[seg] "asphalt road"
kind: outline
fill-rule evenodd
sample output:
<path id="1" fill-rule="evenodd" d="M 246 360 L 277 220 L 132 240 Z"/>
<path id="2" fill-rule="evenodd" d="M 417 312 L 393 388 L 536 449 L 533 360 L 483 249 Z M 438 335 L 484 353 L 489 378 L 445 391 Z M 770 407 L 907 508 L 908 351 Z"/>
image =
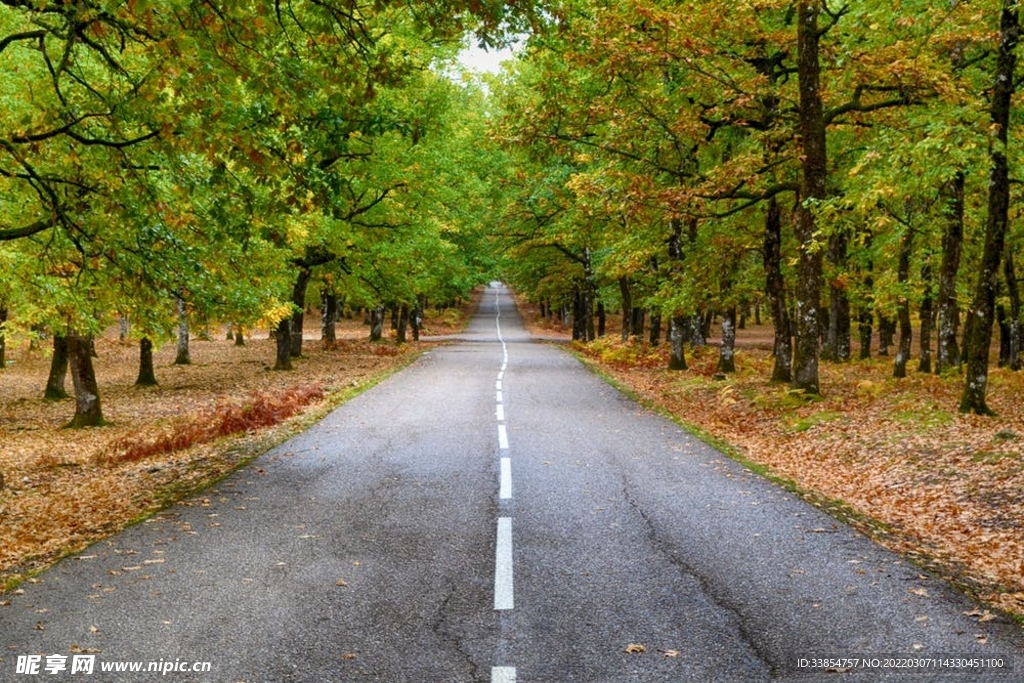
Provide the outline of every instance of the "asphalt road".
<path id="1" fill-rule="evenodd" d="M 506 290 L 493 286 L 461 341 L 429 352 L 409 368 L 346 404 L 304 434 L 284 444 L 217 486 L 59 564 L 0 607 L 0 680 L 288 682 L 363 681 L 403 682 L 590 683 L 713 681 L 1024 680 L 1021 629 L 1000 618 L 986 622 L 968 614 L 975 606 L 944 585 L 625 398 L 559 349 L 535 342 L 523 329 Z M 109 672 L 101 669 L 137 663 L 161 672 Z M 995 660 L 1006 662 L 1002 671 L 980 669 Z M 911 662 L 927 667 L 914 673 L 898 668 Z"/>

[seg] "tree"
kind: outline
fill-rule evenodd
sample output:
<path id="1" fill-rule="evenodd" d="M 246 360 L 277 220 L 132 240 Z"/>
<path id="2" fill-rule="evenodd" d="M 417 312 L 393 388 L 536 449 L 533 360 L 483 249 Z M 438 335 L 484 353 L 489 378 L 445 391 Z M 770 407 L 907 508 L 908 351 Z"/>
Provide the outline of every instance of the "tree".
<path id="1" fill-rule="evenodd" d="M 1012 99 L 1016 83 L 1016 51 L 1020 36 L 1019 9 L 1017 0 L 1004 0 L 1001 4 L 998 53 L 989 111 L 994 133 L 990 151 L 991 165 L 984 247 L 972 306 L 970 312 L 969 337 L 965 340 L 966 352 L 966 374 L 965 385 L 959 408 L 961 412 L 973 412 L 981 415 L 993 413 L 986 403 L 989 355 L 1000 267 L 1004 253 L 1010 202 L 1010 186 L 1008 152 L 1008 142 Z"/>

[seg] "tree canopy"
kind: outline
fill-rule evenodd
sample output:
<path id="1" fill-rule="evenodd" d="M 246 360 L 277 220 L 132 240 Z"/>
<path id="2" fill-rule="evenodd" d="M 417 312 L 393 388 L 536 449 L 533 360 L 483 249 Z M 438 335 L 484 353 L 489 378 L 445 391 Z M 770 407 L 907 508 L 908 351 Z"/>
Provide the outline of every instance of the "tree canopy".
<path id="1" fill-rule="evenodd" d="M 277 368 L 287 369 L 302 350 L 302 311 L 320 300 L 411 317 L 427 302 L 454 299 L 488 278 L 504 277 L 525 295 L 566 311 L 581 342 L 595 339 L 597 311 L 622 309 L 624 337 L 638 337 L 648 315 L 655 343 L 664 318 L 672 346 L 670 368 L 685 368 L 684 344 L 703 344 L 712 320 L 722 320 L 722 372 L 731 371 L 731 346 L 738 313 L 761 306 L 775 325 L 775 378 L 809 394 L 821 393 L 818 363 L 851 361 L 854 336 L 864 356 L 877 332 L 884 353 L 894 344 L 893 375 L 905 376 L 916 330 L 920 371 L 965 371 L 963 410 L 984 413 L 992 329 L 999 325 L 1003 364 L 1020 366 L 1020 301 L 1014 257 L 1022 241 L 1016 205 L 1021 167 L 1016 153 L 1019 9 L 1013 0 L 950 3 L 817 0 L 745 0 L 729 4 L 698 0 L 685 7 L 660 0 L 575 0 L 492 2 L 393 0 L 366 4 L 317 0 L 196 2 L 4 1 L 0 10 L 0 253 L 0 336 L 47 336 L 68 347 L 77 400 L 74 425 L 102 423 L 98 391 L 89 381 L 88 340 L 116 318 L 128 319 L 142 349 L 171 338 L 184 318 L 274 329 Z M 452 64 L 466 36 L 490 48 L 519 37 L 526 44 L 499 76 L 460 76 Z"/>

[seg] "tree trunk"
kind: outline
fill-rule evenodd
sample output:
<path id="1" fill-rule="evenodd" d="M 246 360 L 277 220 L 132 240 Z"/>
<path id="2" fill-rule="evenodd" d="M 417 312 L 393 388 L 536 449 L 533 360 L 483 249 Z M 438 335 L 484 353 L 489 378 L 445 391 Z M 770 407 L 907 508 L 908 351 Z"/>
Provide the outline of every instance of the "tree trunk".
<path id="1" fill-rule="evenodd" d="M 799 120 L 801 165 L 799 201 L 796 211 L 795 231 L 798 242 L 798 255 L 796 301 L 796 340 L 793 367 L 792 387 L 811 394 L 820 394 L 819 373 L 820 295 L 822 287 L 822 254 L 816 243 L 817 226 L 813 203 L 826 197 L 827 163 L 826 130 L 820 86 L 819 41 L 818 17 L 821 10 L 820 0 L 797 0 L 797 33 L 799 101 Z"/>
<path id="2" fill-rule="evenodd" d="M 639 342 L 644 334 L 645 320 L 645 309 L 638 307 L 633 307 L 632 312 L 630 330 L 631 335 Z"/>
<path id="3" fill-rule="evenodd" d="M 850 331 L 851 327 L 849 299 L 844 274 L 847 258 L 847 233 L 841 228 L 837 228 L 835 232 L 829 236 L 828 261 L 832 270 L 831 281 L 829 285 L 829 318 L 823 356 L 835 362 L 848 362 L 851 357 Z"/>
<path id="4" fill-rule="evenodd" d="M 684 350 L 684 342 L 686 337 L 688 318 L 677 311 L 671 315 L 669 322 L 669 337 L 670 349 L 668 365 L 668 369 L 675 371 L 687 369 Z M 670 222 L 671 232 L 668 242 L 668 254 L 670 262 L 670 269 L 674 271 L 681 267 L 684 257 L 682 242 L 683 224 L 680 218 L 672 218 Z M 690 218 L 689 233 L 695 237 L 696 229 L 696 219 Z"/>
<path id="5" fill-rule="evenodd" d="M 924 286 L 924 290 L 919 310 L 920 320 L 920 360 L 918 366 L 918 372 L 932 373 L 932 359 L 931 342 L 933 325 L 934 305 L 932 273 L 931 265 L 926 263 L 922 268 L 921 275 Z"/>
<path id="6" fill-rule="evenodd" d="M 139 371 L 135 385 L 138 386 L 156 386 L 158 383 L 155 374 L 153 358 L 153 345 L 151 340 L 147 337 L 143 337 L 140 341 Z"/>
<path id="7" fill-rule="evenodd" d="M 687 338 L 692 348 L 704 348 L 707 344 L 707 335 L 705 332 L 705 317 L 699 313 L 695 313 L 687 317 L 688 322 L 687 331 Z"/>
<path id="8" fill-rule="evenodd" d="M 956 293 L 956 285 L 962 250 L 965 211 L 964 196 L 965 177 L 963 172 L 958 172 L 955 177 L 946 183 L 942 189 L 942 195 L 948 201 L 942 239 L 942 258 L 939 275 L 939 287 L 937 300 L 938 316 L 938 353 L 936 372 L 940 374 L 950 369 L 960 369 L 961 357 L 957 339 L 959 324 L 959 310 Z"/>
<path id="9" fill-rule="evenodd" d="M 290 316 L 286 316 L 279 321 L 275 329 L 276 354 L 274 370 L 283 371 L 293 370 L 291 361 L 292 355 L 291 351 L 292 347 L 292 320 Z"/>
<path id="10" fill-rule="evenodd" d="M 572 339 L 575 341 L 586 341 L 586 328 L 582 290 L 578 283 L 574 286 L 573 301 L 572 328 Z"/>
<path id="11" fill-rule="evenodd" d="M 290 352 L 293 358 L 301 357 L 302 351 L 304 323 L 305 299 L 312 272 L 309 267 L 300 265 L 292 293 L 293 313 L 291 317 L 291 333 Z"/>
<path id="12" fill-rule="evenodd" d="M 597 312 L 596 310 L 597 323 L 596 336 L 601 337 L 605 336 L 606 332 L 607 319 L 606 310 L 603 302 L 597 302 Z"/>
<path id="13" fill-rule="evenodd" d="M 684 348 L 684 343 L 688 319 L 684 316 L 672 316 L 670 320 L 670 351 L 668 367 L 669 370 L 684 370 L 688 367 L 685 359 Z"/>
<path id="14" fill-rule="evenodd" d="M 894 366 L 893 377 L 898 378 L 905 378 L 912 345 L 912 325 L 909 299 L 906 291 L 910 273 L 910 262 L 912 253 L 913 231 L 908 227 L 900 240 L 899 247 L 897 276 L 899 285 L 901 289 L 897 305 L 897 318 L 899 326 L 899 341 Z"/>
<path id="15" fill-rule="evenodd" d="M 407 330 L 409 318 L 409 307 L 405 304 L 401 304 L 398 310 L 398 314 L 396 328 L 396 344 L 405 344 L 407 341 Z"/>
<path id="16" fill-rule="evenodd" d="M 997 139 L 991 145 L 991 166 L 985 240 L 978 279 L 970 315 L 975 320 L 971 330 L 971 338 L 966 344 L 966 380 L 959 410 L 984 415 L 993 414 L 986 402 L 989 354 L 1000 265 L 1004 252 L 1010 197 L 1009 169 L 1006 153 L 1012 96 L 1015 88 L 1016 49 L 1020 31 L 1017 0 L 1003 0 L 1000 24 L 1000 42 L 990 112 Z"/>
<path id="17" fill-rule="evenodd" d="M 3 371 L 6 367 L 6 324 L 8 316 L 8 309 L 4 306 L 0 305 L 0 371 Z"/>
<path id="18" fill-rule="evenodd" d="M 187 365 L 191 363 L 190 355 L 189 340 L 190 335 L 189 328 L 189 318 L 185 300 L 181 295 L 176 295 L 178 319 L 178 328 L 177 349 L 176 358 L 173 364 L 180 365 Z"/>
<path id="19" fill-rule="evenodd" d="M 859 357 L 862 361 L 871 358 L 871 345 L 873 337 L 873 314 L 870 308 L 866 306 L 861 309 L 859 317 L 859 330 L 860 348 Z"/>
<path id="20" fill-rule="evenodd" d="M 763 260 L 766 280 L 766 292 L 769 302 L 774 329 L 774 339 L 773 343 L 774 363 L 771 381 L 776 382 L 792 382 L 792 338 L 790 334 L 791 325 L 785 302 L 784 280 L 781 266 L 782 260 L 781 237 L 781 210 L 776 198 L 772 197 L 769 201 L 766 216 Z"/>
<path id="21" fill-rule="evenodd" d="M 421 329 L 423 321 L 423 312 L 426 304 L 424 299 L 426 298 L 421 295 L 417 297 L 417 305 L 411 312 L 410 324 L 412 328 L 413 340 L 418 342 L 420 338 Z"/>
<path id="22" fill-rule="evenodd" d="M 234 346 L 238 347 L 242 347 L 246 345 L 245 338 L 245 332 L 244 328 L 240 325 L 236 325 L 234 328 Z"/>
<path id="23" fill-rule="evenodd" d="M 371 323 L 370 342 L 376 342 L 381 340 L 383 335 L 383 330 L 385 311 L 385 307 L 382 306 L 372 309 L 371 318 Z"/>
<path id="24" fill-rule="evenodd" d="M 53 354 L 51 360 L 50 369 L 44 396 L 48 400 L 60 400 L 68 397 L 65 385 L 65 381 L 69 365 L 67 336 L 56 333 L 53 336 Z"/>
<path id="25" fill-rule="evenodd" d="M 321 322 L 322 340 L 325 346 L 333 348 L 336 343 L 336 325 L 338 317 L 338 300 L 336 295 L 332 288 L 328 287 L 324 287 L 321 291 Z"/>
<path id="26" fill-rule="evenodd" d="M 1008 350 L 1007 367 L 1014 371 L 1021 370 L 1021 302 L 1020 293 L 1015 272 L 1015 267 L 1012 252 L 1008 249 L 1004 258 L 1004 276 L 1006 281 L 1009 304 L 1008 327 Z"/>
<path id="27" fill-rule="evenodd" d="M 623 276 L 618 279 L 622 302 L 622 328 L 621 337 L 623 342 L 627 342 L 633 333 L 632 326 L 632 300 L 630 284 L 627 277 Z"/>
<path id="28" fill-rule="evenodd" d="M 661 314 L 652 308 L 650 316 L 649 342 L 651 346 L 656 346 L 660 343 L 661 331 L 662 327 L 661 322 Z"/>
<path id="29" fill-rule="evenodd" d="M 879 312 L 878 317 L 879 321 L 878 325 L 879 331 L 879 355 L 884 356 L 889 356 L 889 349 L 893 344 L 896 325 L 894 321 L 883 314 Z"/>
<path id="30" fill-rule="evenodd" d="M 736 307 L 731 307 L 722 311 L 722 322 L 721 327 L 722 333 L 719 357 L 717 368 L 717 372 L 722 373 L 735 373 L 735 362 L 734 358 L 735 352 L 736 326 Z"/>
<path id="31" fill-rule="evenodd" d="M 76 428 L 101 426 L 105 423 L 102 413 L 97 381 L 92 363 L 91 348 L 91 338 L 70 333 L 67 338 L 68 355 L 75 395 L 75 415 L 67 427 Z"/>

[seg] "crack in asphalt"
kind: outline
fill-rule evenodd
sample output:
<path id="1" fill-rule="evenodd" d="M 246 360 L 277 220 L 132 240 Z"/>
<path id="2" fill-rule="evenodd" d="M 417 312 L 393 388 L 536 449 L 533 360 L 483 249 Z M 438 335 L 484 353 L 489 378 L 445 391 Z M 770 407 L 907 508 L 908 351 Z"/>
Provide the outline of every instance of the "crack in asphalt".
<path id="1" fill-rule="evenodd" d="M 475 661 L 471 653 L 464 647 L 462 638 L 448 628 L 449 612 L 452 607 L 451 603 L 457 592 L 457 587 L 454 581 L 447 580 L 447 589 L 437 611 L 436 618 L 430 626 L 432 632 L 443 641 L 449 644 L 452 648 L 465 662 L 470 670 L 471 676 L 469 680 L 479 681 L 480 667 Z"/>
<path id="2" fill-rule="evenodd" d="M 621 492 L 626 502 L 640 518 L 646 530 L 646 535 L 654 551 L 683 575 L 695 581 L 700 588 L 701 595 L 707 598 L 713 607 L 730 615 L 730 620 L 734 623 L 736 631 L 751 653 L 767 670 L 770 679 L 775 679 L 779 673 L 776 666 L 749 627 L 742 611 L 718 590 L 715 584 L 700 573 L 682 558 L 676 544 L 664 539 L 659 533 L 655 523 L 632 493 L 632 486 L 627 477 L 622 476 Z"/>

